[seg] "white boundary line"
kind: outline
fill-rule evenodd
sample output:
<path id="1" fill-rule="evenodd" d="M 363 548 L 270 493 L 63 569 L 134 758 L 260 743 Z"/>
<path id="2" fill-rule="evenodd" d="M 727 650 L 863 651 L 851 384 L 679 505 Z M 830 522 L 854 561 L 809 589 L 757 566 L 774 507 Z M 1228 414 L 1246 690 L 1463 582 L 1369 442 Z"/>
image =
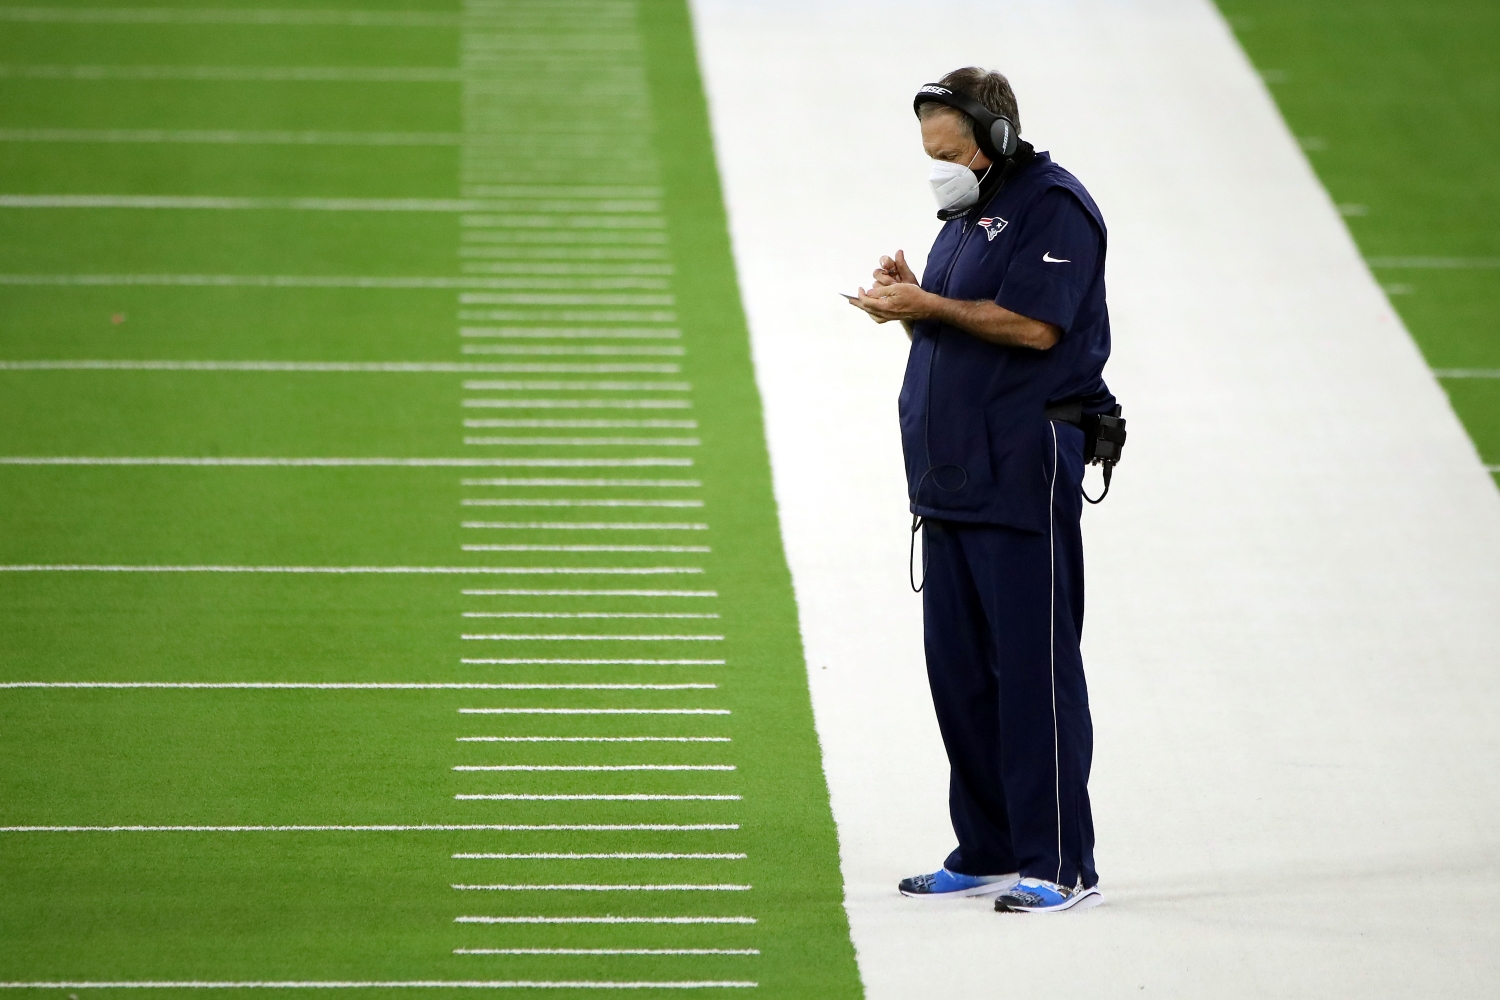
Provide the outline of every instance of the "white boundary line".
<path id="1" fill-rule="evenodd" d="M 455 771 L 737 771 L 734 765 L 455 765 Z"/>
<path id="2" fill-rule="evenodd" d="M 626 860 L 740 860 L 748 858 L 746 853 L 454 853 L 451 858 L 466 860 L 503 860 L 507 859 L 528 860 L 591 860 L 595 859 Z"/>
<path id="3" fill-rule="evenodd" d="M 452 954 L 465 955 L 520 955 L 543 956 L 706 956 L 710 955 L 731 956 L 757 956 L 762 953 L 757 949 L 715 949 L 711 948 L 683 949 L 657 949 L 637 948 L 633 949 L 609 948 L 584 949 L 580 948 L 455 948 Z"/>
<path id="4" fill-rule="evenodd" d="M 456 884 L 451 887 L 458 890 L 503 891 L 749 891 L 753 886 L 737 884 L 511 884 L 477 885 Z"/>
<path id="5" fill-rule="evenodd" d="M 482 373 L 640 373 L 674 374 L 680 372 L 680 365 L 651 363 L 493 363 L 471 362 L 340 362 L 245 360 L 240 361 L 190 360 L 112 360 L 104 359 L 50 360 L 0 360 L 0 371 L 52 371 L 75 370 L 147 371 L 313 372 L 320 373 L 434 373 L 457 374 Z"/>
<path id="6" fill-rule="evenodd" d="M 0 689 L 58 688 L 81 689 L 234 689 L 257 690 L 693 690 L 716 689 L 719 685 L 707 683 L 659 684 L 559 683 L 497 683 L 311 682 L 121 682 L 87 681 L 48 682 L 38 681 L 0 682 Z"/>
<path id="7" fill-rule="evenodd" d="M 757 924 L 756 918 L 746 916 L 646 917 L 609 916 L 550 917 L 546 916 L 461 916 L 455 918 L 454 923 L 503 924 L 742 924 Z"/>
<path id="8" fill-rule="evenodd" d="M 657 659 L 635 658 L 608 659 L 600 658 L 463 658 L 460 662 L 464 664 L 477 665 L 507 665 L 536 664 L 571 665 L 726 665 L 727 659 Z"/>
<path id="9" fill-rule="evenodd" d="M 389 574 L 448 575 L 497 574 L 536 575 L 646 575 L 703 573 L 699 567 L 432 567 L 396 566 L 223 566 L 211 565 L 189 566 L 144 566 L 72 564 L 21 564 L 17 565 L 0 565 L 0 572 L 110 572 L 133 573 L 261 573 L 284 574 Z"/>
<path id="10" fill-rule="evenodd" d="M 494 707 L 492 708 L 461 708 L 457 710 L 460 714 L 561 714 L 608 715 L 731 715 L 730 709 L 674 708 L 651 709 L 643 708 L 553 708 L 531 707 Z"/>
<path id="11" fill-rule="evenodd" d="M 140 195 L 0 194 L 0 208 L 29 209 L 97 209 L 322 211 L 455 213 L 504 212 L 511 207 L 510 203 L 481 199 L 270 197 Z M 610 216 L 613 226 L 630 227 Z M 519 220 L 530 220 L 530 216 L 514 216 Z M 520 228 L 565 228 L 524 226 Z"/>
<path id="12" fill-rule="evenodd" d="M 461 146 L 465 138 L 459 133 L 410 132 L 348 132 L 269 130 L 224 130 L 93 129 L 57 128 L 24 129 L 0 129 L 0 142 L 160 144 L 335 145 L 370 146 Z"/>
<path id="13" fill-rule="evenodd" d="M 559 279 L 418 276 L 284 275 L 138 274 L 13 274 L 0 274 L 0 286 L 39 287 L 67 286 L 102 287 L 126 286 L 316 288 L 422 289 L 505 289 L 517 287 L 517 281 L 563 280 Z M 532 335 L 537 339 L 558 338 L 621 337 L 623 333 L 601 334 L 552 334 L 548 331 Z M 670 336 L 649 331 L 638 333 L 630 331 L 632 336 Z M 628 279 L 598 278 L 569 280 L 623 281 Z"/>
<path id="14" fill-rule="evenodd" d="M 683 641 L 723 641 L 725 637 L 720 635 L 662 634 L 618 635 L 505 634 L 462 634 L 460 639 L 474 641 Z"/>
<path id="15" fill-rule="evenodd" d="M 379 824 L 353 825 L 131 825 L 99 826 L 59 826 L 25 825 L 0 827 L 0 833 L 70 833 L 163 832 L 182 833 L 215 832 L 460 832 L 469 831 L 512 832 L 573 832 L 580 831 L 603 832 L 637 832 L 731 831 L 740 829 L 739 824 L 719 823 L 715 824 Z"/>
<path id="16" fill-rule="evenodd" d="M 0 982 L 0 989 L 329 989 L 410 988 L 543 989 L 688 989 L 711 988 L 755 988 L 759 983 L 747 981 L 687 981 L 665 982 L 629 981 L 573 981 L 477 980 L 473 981 L 424 980 L 420 981 L 100 981 Z"/>
<path id="17" fill-rule="evenodd" d="M 0 465 L 47 466 L 85 466 L 288 467 L 516 467 L 559 468 L 691 466 L 695 460 L 689 458 L 627 458 L 617 459 L 595 458 L 484 458 L 452 457 L 415 458 L 377 457 L 210 457 L 188 456 L 0 456 Z"/>
<path id="18" fill-rule="evenodd" d="M 743 796 L 728 794 L 676 794 L 630 793 L 610 794 L 598 793 L 540 794 L 532 793 L 486 793 L 482 794 L 455 794 L 454 799 L 460 801 L 624 801 L 636 802 L 657 801 L 743 801 Z"/>

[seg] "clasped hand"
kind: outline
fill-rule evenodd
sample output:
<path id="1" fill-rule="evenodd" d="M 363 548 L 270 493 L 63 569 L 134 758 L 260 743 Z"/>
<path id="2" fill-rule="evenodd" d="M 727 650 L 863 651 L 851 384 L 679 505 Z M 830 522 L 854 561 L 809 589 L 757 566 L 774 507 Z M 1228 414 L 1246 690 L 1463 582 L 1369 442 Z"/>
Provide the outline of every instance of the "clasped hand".
<path id="1" fill-rule="evenodd" d="M 880 266 L 873 272 L 874 284 L 870 289 L 860 288 L 856 297 L 849 302 L 868 314 L 879 324 L 894 320 L 911 321 L 926 318 L 930 313 L 934 296 L 922 289 L 904 257 L 904 251 L 898 250 L 894 258 L 888 256 L 880 258 Z"/>

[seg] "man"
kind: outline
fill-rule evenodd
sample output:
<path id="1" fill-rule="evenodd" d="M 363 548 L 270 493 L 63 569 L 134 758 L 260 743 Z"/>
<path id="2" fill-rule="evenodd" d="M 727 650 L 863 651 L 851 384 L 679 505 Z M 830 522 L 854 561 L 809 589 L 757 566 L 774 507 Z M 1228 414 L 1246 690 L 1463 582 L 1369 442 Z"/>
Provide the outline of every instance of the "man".
<path id="1" fill-rule="evenodd" d="M 922 586 L 926 656 L 931 690 L 950 765 L 950 813 L 958 844 L 939 871 L 902 880 L 903 895 L 931 898 L 995 895 L 997 911 L 1041 912 L 1088 908 L 1101 902 L 1093 858 L 1093 829 L 1087 787 L 1092 751 L 1092 729 L 1079 645 L 1083 613 L 1083 566 L 1080 527 L 1086 418 L 1113 410 L 1114 399 L 1100 376 L 1111 349 L 1104 283 L 1106 230 L 1098 208 L 1076 178 L 1019 138 L 1017 104 L 1006 77 L 970 66 L 920 89 L 914 101 L 943 225 L 919 283 L 901 252 L 881 259 L 873 287 L 850 300 L 878 322 L 902 321 L 912 342 L 899 408 L 913 525 L 923 533 Z"/>

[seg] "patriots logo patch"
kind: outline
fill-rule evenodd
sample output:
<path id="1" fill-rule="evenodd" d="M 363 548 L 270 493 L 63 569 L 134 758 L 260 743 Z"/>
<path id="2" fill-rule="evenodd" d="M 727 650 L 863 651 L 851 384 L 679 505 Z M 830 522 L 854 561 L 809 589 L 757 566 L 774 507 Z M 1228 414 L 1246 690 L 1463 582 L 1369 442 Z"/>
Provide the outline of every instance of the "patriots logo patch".
<path id="1" fill-rule="evenodd" d="M 979 219 L 979 225 L 987 232 L 987 241 L 992 241 L 995 237 L 999 235 L 1008 224 L 1008 220 L 998 217 L 987 217 Z"/>

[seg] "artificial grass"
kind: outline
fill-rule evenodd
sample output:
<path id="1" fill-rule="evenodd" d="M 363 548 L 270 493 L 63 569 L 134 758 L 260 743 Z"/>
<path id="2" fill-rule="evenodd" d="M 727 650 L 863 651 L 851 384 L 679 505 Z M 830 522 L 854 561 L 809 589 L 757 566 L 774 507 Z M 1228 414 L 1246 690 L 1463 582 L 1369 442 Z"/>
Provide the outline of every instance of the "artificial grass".
<path id="1" fill-rule="evenodd" d="M 681 374 L 524 374 L 484 377 L 529 384 L 525 391 L 467 389 L 453 373 L 0 371 L 0 454 L 18 456 L 692 457 L 691 468 L 343 468 L 0 465 L 0 564 L 701 568 L 699 575 L 426 576 L 0 572 L 0 679 L 13 681 L 406 682 L 717 684 L 693 690 L 362 690 L 2 689 L 0 702 L 0 825 L 469 824 L 732 824 L 731 830 L 94 833 L 0 833 L 0 981 L 756 981 L 756 996 L 840 997 L 860 994 L 788 573 L 782 556 L 759 410 L 685 4 L 677 0 L 601 5 L 604 20 L 633 19 L 651 118 L 629 118 L 628 101 L 561 98 L 601 148 L 575 161 L 545 155 L 580 142 L 534 102 L 488 126 L 515 165 L 487 177 L 454 147 L 0 141 L 6 193 L 451 198 L 491 185 L 644 184 L 660 187 L 666 254 L 683 359 L 464 356 L 454 290 L 0 285 L 0 359 L 673 362 Z M 0 272 L 15 274 L 463 275 L 461 214 L 0 207 Z M 598 44 L 598 26 L 560 6 L 480 5 L 475 28 L 10 21 L 0 35 L 4 65 L 456 66 L 483 31 L 527 39 L 507 60 Z M 466 127 L 465 84 L 42 80 L 0 78 L 0 129 L 176 129 L 454 132 Z M 702 447 L 464 445 L 463 417 L 689 417 L 692 434 Z M 639 398 L 598 381 L 690 381 L 690 408 L 659 412 L 470 411 L 465 397 Z M 464 509 L 464 497 L 641 497 L 703 500 L 702 509 Z M 456 916 L 754 916 L 754 924 L 472 924 Z M 707 522 L 709 531 L 464 529 L 467 520 Z M 465 884 L 748 884 L 750 891 L 586 892 L 454 890 Z M 454 765 L 624 765 L 733 764 L 731 772 L 454 772 Z M 453 948 L 759 949 L 760 955 L 453 955 Z M 738 794 L 736 801 L 456 801 L 457 794 Z M 711 545 L 710 552 L 465 552 L 472 543 Z M 487 641 L 462 633 L 723 634 L 723 641 Z M 729 715 L 467 715 L 460 707 L 728 709 Z M 619 853 L 745 853 L 745 859 L 453 859 L 455 853 Z M 728 736 L 730 743 L 457 742 L 476 736 Z M 463 612 L 719 613 L 719 619 L 461 619 Z M 712 590 L 718 597 L 464 595 L 464 589 Z M 669 487 L 463 484 L 495 477 L 688 480 Z M 504 659 L 724 659 L 725 664 L 464 663 Z M 619 176 L 596 173 L 614 155 Z"/>

